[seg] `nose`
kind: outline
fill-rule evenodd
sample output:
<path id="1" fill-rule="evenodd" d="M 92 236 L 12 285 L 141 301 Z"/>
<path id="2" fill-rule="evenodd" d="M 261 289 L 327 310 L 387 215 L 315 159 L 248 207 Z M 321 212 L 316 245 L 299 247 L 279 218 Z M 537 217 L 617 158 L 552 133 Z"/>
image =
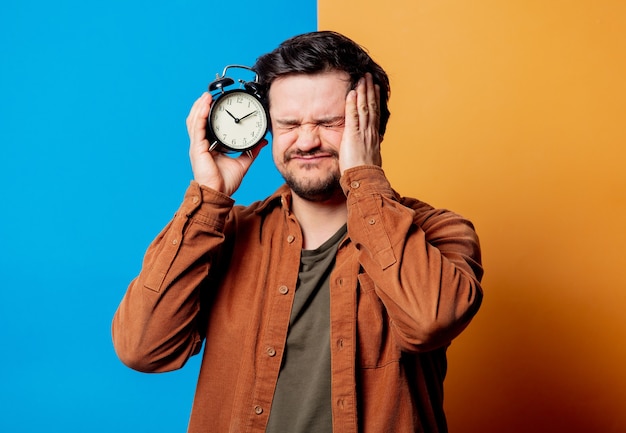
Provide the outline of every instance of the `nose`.
<path id="1" fill-rule="evenodd" d="M 300 150 L 305 151 L 309 151 L 316 148 L 320 147 L 321 141 L 319 135 L 319 130 L 317 126 L 318 125 L 304 124 L 298 128 L 298 135 L 296 145 Z"/>

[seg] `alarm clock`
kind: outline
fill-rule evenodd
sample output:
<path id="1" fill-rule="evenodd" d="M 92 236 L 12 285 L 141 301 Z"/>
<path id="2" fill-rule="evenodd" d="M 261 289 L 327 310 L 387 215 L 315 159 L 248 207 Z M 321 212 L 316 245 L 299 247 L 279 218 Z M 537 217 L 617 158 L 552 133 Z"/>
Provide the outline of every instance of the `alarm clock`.
<path id="1" fill-rule="evenodd" d="M 209 84 L 208 89 L 214 98 L 210 109 L 206 128 L 210 151 L 214 150 L 225 153 L 248 152 L 263 140 L 269 130 L 269 115 L 264 97 L 261 93 L 257 74 L 252 68 L 240 65 L 229 65 L 224 68 L 221 76 L 217 75 L 216 80 Z M 243 69 L 254 73 L 254 81 L 238 80 L 240 87 L 226 90 L 226 88 L 235 85 L 235 80 L 226 76 L 227 70 L 236 68 Z"/>

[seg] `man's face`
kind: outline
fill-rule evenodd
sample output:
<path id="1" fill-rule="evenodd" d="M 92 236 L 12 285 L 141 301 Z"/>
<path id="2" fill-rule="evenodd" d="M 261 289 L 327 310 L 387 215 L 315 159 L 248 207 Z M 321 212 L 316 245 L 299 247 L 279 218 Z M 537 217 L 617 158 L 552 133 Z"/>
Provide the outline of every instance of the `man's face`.
<path id="1" fill-rule="evenodd" d="M 341 191 L 339 184 L 340 174 L 338 156 L 345 123 L 345 101 L 350 85 L 349 76 L 346 72 L 332 71 L 312 75 L 304 74 L 286 75 L 275 80 L 269 89 L 270 114 L 272 125 L 273 144 L 272 148 L 275 165 L 293 191 L 302 198 L 313 201 L 325 201 Z"/>

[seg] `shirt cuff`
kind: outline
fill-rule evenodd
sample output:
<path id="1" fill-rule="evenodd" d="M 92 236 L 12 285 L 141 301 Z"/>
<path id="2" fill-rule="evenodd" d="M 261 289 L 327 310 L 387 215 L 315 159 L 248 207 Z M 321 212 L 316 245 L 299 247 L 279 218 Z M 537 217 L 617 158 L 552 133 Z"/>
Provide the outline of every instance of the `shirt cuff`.
<path id="1" fill-rule="evenodd" d="M 186 192 L 178 213 L 203 223 L 213 226 L 220 232 L 223 228 L 224 222 L 228 214 L 231 210 L 235 202 L 232 198 L 218 191 L 205 186 L 200 185 L 196 181 L 192 181 Z"/>
<path id="2" fill-rule="evenodd" d="M 394 192 L 381 167 L 370 165 L 364 165 L 345 170 L 340 180 L 340 183 L 345 195 L 349 198 L 352 196 L 355 198 L 376 193 L 389 198 L 394 197 Z"/>

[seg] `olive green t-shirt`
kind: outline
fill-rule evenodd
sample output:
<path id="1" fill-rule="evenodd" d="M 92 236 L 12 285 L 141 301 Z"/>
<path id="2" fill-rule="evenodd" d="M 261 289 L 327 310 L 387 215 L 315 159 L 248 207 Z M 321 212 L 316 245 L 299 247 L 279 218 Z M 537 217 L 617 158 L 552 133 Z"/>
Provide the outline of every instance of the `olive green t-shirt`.
<path id="1" fill-rule="evenodd" d="M 299 278 L 291 314 L 290 323 L 285 350 L 267 426 L 266 433 L 332 433 L 330 351 L 330 301 L 329 278 L 334 265 L 337 248 L 347 230 L 345 224 L 340 230 L 316 250 L 302 250 Z"/>

